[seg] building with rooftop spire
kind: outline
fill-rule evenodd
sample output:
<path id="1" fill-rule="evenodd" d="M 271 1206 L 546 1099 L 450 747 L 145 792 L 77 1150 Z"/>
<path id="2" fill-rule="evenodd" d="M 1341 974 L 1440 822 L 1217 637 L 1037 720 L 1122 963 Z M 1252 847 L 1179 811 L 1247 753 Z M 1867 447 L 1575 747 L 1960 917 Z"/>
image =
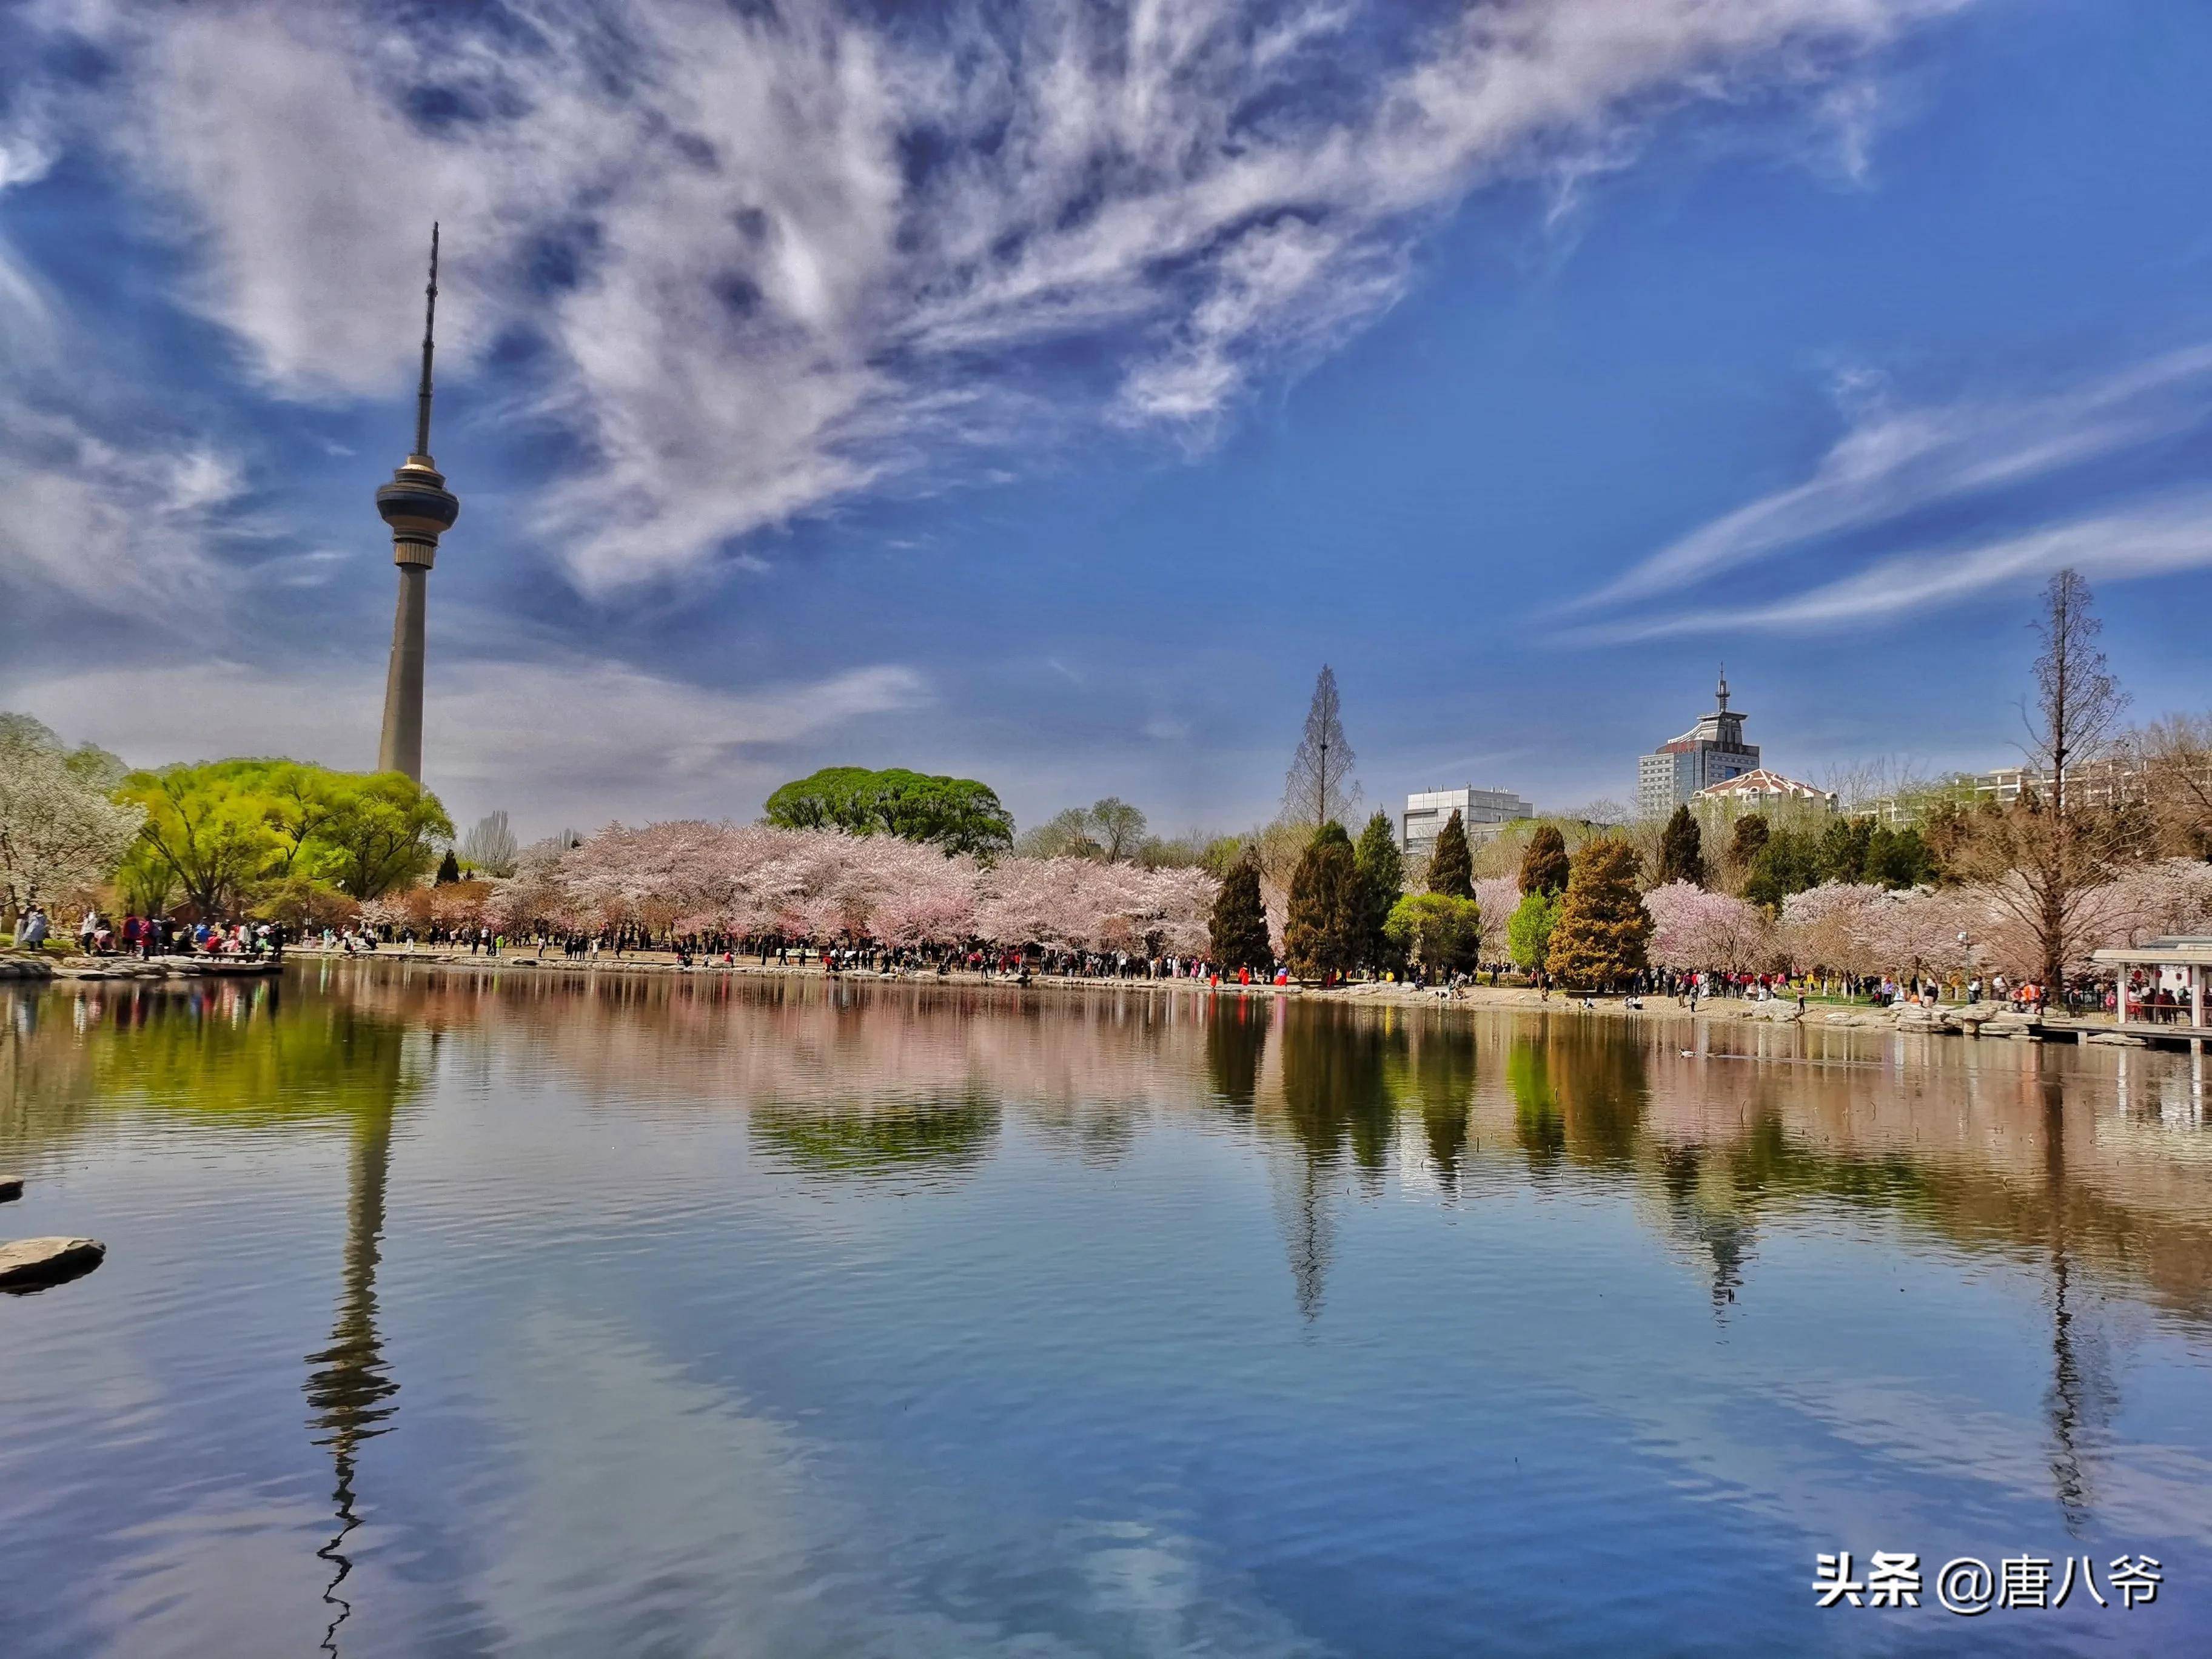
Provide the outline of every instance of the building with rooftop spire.
<path id="1" fill-rule="evenodd" d="M 1760 750 L 1743 740 L 1744 714 L 1729 709 L 1729 691 L 1723 665 L 1717 689 L 1717 708 L 1702 717 L 1692 729 L 1639 758 L 1637 797 L 1638 815 L 1647 817 L 1665 817 L 1705 789 L 1760 768 Z"/>
<path id="2" fill-rule="evenodd" d="M 433 388 L 432 367 L 439 233 L 433 226 L 414 448 L 392 477 L 376 491 L 377 511 L 392 532 L 399 583 L 377 769 L 398 772 L 421 781 L 427 577 L 433 566 L 440 537 L 457 519 L 459 503 L 436 468 L 429 452 Z"/>

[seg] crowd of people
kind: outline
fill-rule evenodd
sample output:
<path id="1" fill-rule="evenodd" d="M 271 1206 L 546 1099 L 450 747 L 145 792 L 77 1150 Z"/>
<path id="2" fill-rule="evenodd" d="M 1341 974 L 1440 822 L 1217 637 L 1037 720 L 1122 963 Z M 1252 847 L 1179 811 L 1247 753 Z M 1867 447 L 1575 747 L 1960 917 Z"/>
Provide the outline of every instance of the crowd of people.
<path id="1" fill-rule="evenodd" d="M 81 951 L 97 957 L 121 956 L 145 959 L 171 956 L 281 957 L 288 936 L 282 924 L 262 921 L 180 921 L 172 917 L 128 913 L 119 921 L 95 908 L 86 908 L 74 933 Z M 25 948 L 43 948 L 52 932 L 51 921 L 42 906 L 33 905 L 18 921 L 15 944 Z"/>

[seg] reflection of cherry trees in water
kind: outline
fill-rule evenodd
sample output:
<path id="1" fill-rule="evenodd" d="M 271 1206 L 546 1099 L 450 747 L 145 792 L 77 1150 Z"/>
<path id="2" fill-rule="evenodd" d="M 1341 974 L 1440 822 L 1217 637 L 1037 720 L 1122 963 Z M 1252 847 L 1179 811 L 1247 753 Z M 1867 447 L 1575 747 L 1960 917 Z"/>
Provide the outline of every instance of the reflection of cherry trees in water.
<path id="1" fill-rule="evenodd" d="M 2185 1117 L 2160 1117 L 2170 1062 L 2006 1045 L 1935 1045 L 1905 1066 L 1849 1035 L 1735 1033 L 1771 1055 L 1678 1053 L 1676 1037 L 1562 1011 L 1533 1019 L 1190 993 L 999 991 L 923 984 L 602 975 L 515 969 L 466 975 L 381 963 L 271 986 L 226 986 L 193 1000 L 154 987 L 12 1001 L 0 1059 L 0 1155 L 62 1144 L 116 1113 L 190 1115 L 207 1126 L 349 1134 L 352 1159 L 336 1329 L 310 1363 L 309 1408 L 337 1475 L 334 1567 L 355 1525 L 360 1447 L 389 1425 L 393 1385 L 377 1346 L 374 1284 L 392 1114 L 422 1086 L 423 1031 L 447 1039 L 447 1073 L 494 1089 L 511 1066 L 556 1073 L 638 1118 L 736 1111 L 769 1164 L 816 1182 L 962 1180 L 994 1156 L 1016 1128 L 1048 1155 L 1116 1158 L 1146 1130 L 1201 1115 L 1252 1140 L 1265 1157 L 1295 1308 L 1318 1319 L 1345 1208 L 1413 1180 L 1439 1202 L 1468 1202 L 1514 1186 L 1617 1192 L 1703 1269 L 1717 1318 L 1758 1296 L 1759 1233 L 1798 1214 L 1852 1213 L 2043 1270 L 2050 1308 L 2050 1480 L 2070 1526 L 2094 1507 L 2096 1461 L 2115 1407 L 2103 1310 L 2120 1292 L 2201 1325 L 2212 1322 L 2212 1218 L 2190 1161 L 2172 1156 Z M 2112 1065 L 2130 1066 L 2124 1099 L 2145 1109 L 2114 1109 Z"/>

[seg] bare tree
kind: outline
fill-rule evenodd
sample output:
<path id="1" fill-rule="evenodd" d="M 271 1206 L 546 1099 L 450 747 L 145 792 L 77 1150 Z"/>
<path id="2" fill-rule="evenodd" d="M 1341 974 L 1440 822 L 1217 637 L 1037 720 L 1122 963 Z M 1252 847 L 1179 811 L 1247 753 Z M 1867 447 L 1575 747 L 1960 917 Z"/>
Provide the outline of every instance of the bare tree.
<path id="1" fill-rule="evenodd" d="M 2045 591 L 2043 612 L 2033 626 L 2043 648 L 2034 662 L 2035 695 L 2021 709 L 2028 736 L 2022 747 L 2029 776 L 2018 799 L 2004 809 L 1967 814 L 1959 855 L 1964 872 L 1989 883 L 1993 901 L 2035 937 L 2041 959 L 2041 978 L 2053 994 L 2063 985 L 2065 970 L 2100 931 L 2107 891 L 2118 863 L 2139 850 L 2140 815 L 2113 801 L 2093 806 L 2076 786 L 2081 769 L 2109 754 L 2126 700 L 2096 642 L 2102 628 L 2092 611 L 2090 589 L 2069 568 L 2054 574 Z"/>
<path id="2" fill-rule="evenodd" d="M 505 811 L 495 811 L 480 820 L 468 832 L 459 848 L 460 859 L 486 875 L 503 878 L 514 872 L 518 857 L 518 845 Z"/>
<path id="3" fill-rule="evenodd" d="M 2212 859 L 2212 714 L 2176 714 L 2150 723 L 2130 737 L 2130 763 L 2140 772 L 2144 796 L 2157 823 L 2162 852 L 2175 856 Z"/>
<path id="4" fill-rule="evenodd" d="M 1332 668 L 1324 665 L 1318 676 L 1301 741 L 1287 773 L 1284 804 L 1285 819 L 1310 823 L 1316 830 L 1329 821 L 1345 823 L 1362 794 L 1351 770 L 1357 758 L 1343 732 L 1337 687 Z"/>
<path id="5" fill-rule="evenodd" d="M 1091 832 L 1109 863 L 1133 860 L 1144 841 L 1147 827 L 1147 817 L 1140 809 L 1114 796 L 1097 800 L 1088 811 Z"/>
<path id="6" fill-rule="evenodd" d="M 1931 782 L 1924 767 L 1912 757 L 1893 754 L 1828 767 L 1822 787 L 1837 799 L 1839 809 L 1848 816 L 1878 811 L 1885 804 L 1926 792 Z"/>

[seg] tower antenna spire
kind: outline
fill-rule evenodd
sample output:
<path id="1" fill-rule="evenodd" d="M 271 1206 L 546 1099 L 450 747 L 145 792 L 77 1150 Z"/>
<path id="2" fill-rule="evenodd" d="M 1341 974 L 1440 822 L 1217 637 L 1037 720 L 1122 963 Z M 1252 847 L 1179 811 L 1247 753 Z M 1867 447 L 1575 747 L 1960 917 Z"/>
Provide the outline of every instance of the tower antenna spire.
<path id="1" fill-rule="evenodd" d="M 437 270 L 439 247 L 439 226 L 434 222 L 426 295 L 425 331 L 422 343 L 422 367 L 418 393 L 418 412 L 414 454 L 428 456 L 433 392 L 433 367 L 434 311 L 437 291 Z"/>

